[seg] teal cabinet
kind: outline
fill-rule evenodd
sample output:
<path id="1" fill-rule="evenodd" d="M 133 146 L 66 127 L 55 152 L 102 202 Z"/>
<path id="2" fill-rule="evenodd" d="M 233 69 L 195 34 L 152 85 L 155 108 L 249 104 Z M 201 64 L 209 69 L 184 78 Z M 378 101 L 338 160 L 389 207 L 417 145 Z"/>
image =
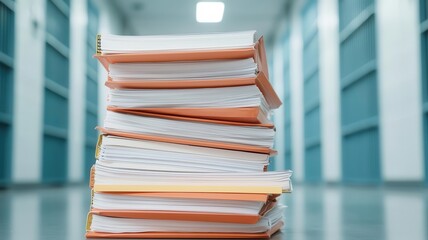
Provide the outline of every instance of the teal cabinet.
<path id="1" fill-rule="evenodd" d="M 428 0 L 420 0 L 420 10 L 421 32 L 421 57 L 422 65 L 421 63 L 422 75 L 422 82 L 423 110 L 422 108 L 423 114 L 424 135 L 425 169 L 425 181 L 428 185 L 428 66 L 427 68 L 428 58 Z"/>
<path id="2" fill-rule="evenodd" d="M 59 0 L 47 0 L 46 5 L 46 27 L 45 74 L 44 108 L 43 131 L 43 150 L 42 179 L 43 183 L 56 184 L 61 184 L 67 182 L 68 162 L 68 130 L 69 124 L 68 120 L 69 116 L 69 40 L 70 36 L 69 5 L 69 1 Z"/>
<path id="3" fill-rule="evenodd" d="M 0 187 L 5 186 L 10 183 L 11 177 L 11 172 L 12 138 L 13 109 L 14 75 L 14 50 L 15 28 L 15 21 L 14 2 L 9 0 L 0 0 L 0 81 Z"/>
<path id="4" fill-rule="evenodd" d="M 303 50 L 303 97 L 304 119 L 304 154 L 305 158 L 304 165 L 304 178 L 306 182 L 320 182 L 322 181 L 321 126 L 320 111 L 321 103 L 320 105 L 319 70 L 319 43 L 317 21 L 317 1 L 313 0 L 306 2 L 302 10 L 302 28 Z"/>
<path id="5" fill-rule="evenodd" d="M 285 117 L 284 115 L 284 133 L 285 137 L 284 142 L 284 149 L 285 169 L 293 170 L 292 159 L 292 130 L 291 125 L 292 127 L 291 114 L 291 103 L 290 78 L 291 80 L 290 73 L 290 31 L 288 30 L 285 34 L 283 40 L 283 70 L 284 92 L 284 97 L 283 104 Z"/>
<path id="6" fill-rule="evenodd" d="M 96 37 L 98 29 L 98 12 L 92 1 L 88 0 L 88 22 L 86 42 L 87 63 L 86 72 L 86 95 L 85 130 L 84 162 L 85 160 L 84 169 L 84 175 L 88 181 L 89 180 L 90 170 L 95 161 L 94 153 L 97 140 L 97 132 L 95 128 L 98 124 L 98 75 L 97 77 L 98 71 L 97 69 L 98 65 L 97 60 L 92 57 L 96 51 Z"/>
<path id="7" fill-rule="evenodd" d="M 341 112 L 342 146 L 342 170 L 343 182 L 348 183 L 375 184 L 381 181 L 380 171 L 379 130 L 379 118 L 377 80 L 376 43 L 375 8 L 375 0 L 339 0 L 340 58 Z"/>

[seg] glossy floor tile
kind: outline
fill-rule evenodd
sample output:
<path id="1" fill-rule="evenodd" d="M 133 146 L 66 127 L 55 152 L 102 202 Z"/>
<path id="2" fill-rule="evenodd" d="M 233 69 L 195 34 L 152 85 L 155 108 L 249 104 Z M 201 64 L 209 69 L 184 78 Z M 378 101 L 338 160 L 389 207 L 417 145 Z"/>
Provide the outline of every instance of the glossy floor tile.
<path id="1" fill-rule="evenodd" d="M 285 195 L 282 201 L 288 206 L 285 211 L 286 226 L 282 233 L 274 235 L 272 239 L 304 240 L 367 239 L 379 240 L 383 239 L 400 240 L 417 240 L 428 239 L 428 189 L 424 188 L 394 187 L 348 187 L 302 186 L 296 185 L 293 193 Z M 80 239 L 84 239 L 85 218 L 89 207 L 90 193 L 86 186 L 70 186 L 59 188 L 45 188 L 0 190 L 0 239 L 21 240 Z"/>

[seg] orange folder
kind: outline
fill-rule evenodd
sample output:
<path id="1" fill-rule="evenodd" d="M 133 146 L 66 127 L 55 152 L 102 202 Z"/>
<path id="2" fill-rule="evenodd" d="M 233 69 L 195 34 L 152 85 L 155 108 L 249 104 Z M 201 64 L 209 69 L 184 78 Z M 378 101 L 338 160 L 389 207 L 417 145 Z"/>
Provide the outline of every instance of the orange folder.
<path id="1" fill-rule="evenodd" d="M 109 64 L 116 63 L 147 62 L 182 61 L 215 60 L 230 59 L 254 58 L 258 66 L 258 75 L 254 78 L 240 78 L 224 79 L 202 80 L 156 81 L 157 80 L 131 81 L 115 81 L 111 79 L 107 79 L 106 86 L 113 88 L 144 88 L 148 89 L 159 88 L 195 88 L 218 87 L 224 87 L 250 85 L 255 84 L 263 94 L 267 102 L 271 109 L 277 109 L 282 103 L 269 81 L 268 69 L 263 37 L 261 37 L 252 48 L 244 49 L 234 49 L 204 50 L 181 51 L 153 52 L 147 52 L 127 54 L 100 54 L 95 56 L 103 65 L 108 70 Z"/>
<path id="2" fill-rule="evenodd" d="M 216 222 L 233 223 L 250 224 L 254 224 L 258 222 L 262 216 L 276 205 L 276 202 L 268 202 L 263 208 L 258 215 L 241 214 L 223 213 L 199 212 L 179 211 L 175 211 L 135 210 L 117 210 L 91 209 L 90 213 L 109 217 L 130 218 L 145 219 L 168 220 L 191 221 Z"/>
<path id="3" fill-rule="evenodd" d="M 127 210 L 112 210 L 92 209 L 90 213 L 108 217 L 131 218 L 147 219 L 166 220 L 196 221 L 211 222 L 237 223 L 248 224 L 256 224 L 263 215 L 252 215 L 223 213 L 199 212 L 170 211 L 149 211 Z"/>
<path id="4" fill-rule="evenodd" d="M 226 108 L 124 108 L 109 106 L 108 109 L 112 111 L 125 111 L 132 114 L 138 114 L 139 112 L 146 113 L 152 113 L 156 114 L 177 116 L 194 118 L 215 120 L 235 122 L 247 123 L 260 124 L 271 124 L 271 122 L 259 107 Z"/>
<path id="5" fill-rule="evenodd" d="M 116 192 L 105 192 L 105 193 L 117 195 L 136 196 L 141 196 L 163 198 L 174 198 L 197 199 L 208 199 L 223 200 L 240 201 L 245 200 L 243 201 L 248 201 L 265 202 L 275 200 L 280 194 L 265 194 L 253 193 L 249 194 L 245 193 L 204 193 L 190 192 L 186 193 L 180 192 L 124 192 L 120 193 Z M 91 188 L 94 186 L 90 186 Z"/>
<path id="6" fill-rule="evenodd" d="M 225 49 L 207 50 L 192 50 L 150 51 L 134 53 L 121 53 L 117 54 L 113 53 L 105 54 L 100 54 L 94 55 L 102 64 L 108 70 L 109 64 L 118 63 L 146 62 L 155 62 L 178 61 L 189 61 L 212 60 L 239 59 L 244 59 L 253 57 L 256 51 L 252 46 L 248 48 Z"/>
<path id="7" fill-rule="evenodd" d="M 278 153 L 276 151 L 267 147 L 254 146 L 241 144 L 229 143 L 211 141 L 205 140 L 193 139 L 189 139 L 169 137 L 150 135 L 134 133 L 124 132 L 106 129 L 101 127 L 96 128 L 103 134 L 107 135 L 111 135 L 128 138 L 147 140 L 163 142 L 181 144 L 195 146 L 223 149 L 241 151 L 260 153 L 274 155 Z"/>
<path id="8" fill-rule="evenodd" d="M 108 233 L 89 231 L 85 234 L 87 238 L 129 238 L 136 239 L 141 238 L 162 239 L 166 238 L 181 239 L 240 239 L 267 239 L 271 237 L 275 233 L 280 230 L 280 228 L 285 224 L 281 221 L 275 225 L 268 231 L 261 233 L 207 233 L 185 232 L 155 232 L 133 233 Z"/>
<path id="9" fill-rule="evenodd" d="M 195 139 L 190 139 L 171 137 L 150 135 L 135 133 L 124 132 L 106 129 L 102 127 L 96 127 L 100 132 L 107 135 L 112 135 L 129 138 L 138 139 L 157 141 L 164 142 L 197 146 L 232 150 L 252 152 L 274 155 L 276 154 L 276 151 L 266 147 L 249 145 L 233 143 L 229 143 L 205 140 Z M 202 119 L 178 116 L 168 115 L 163 115 L 155 113 L 137 112 L 125 109 L 121 109 L 113 107 L 108 107 L 107 110 L 127 114 L 131 114 L 149 117 L 165 118 L 166 119 L 182 121 L 189 121 L 209 123 L 218 124 L 224 124 L 238 126 L 256 126 L 270 128 L 274 128 L 274 125 L 270 123 L 264 124 L 256 124 L 237 122 L 231 122 L 218 120 Z"/>
<path id="10" fill-rule="evenodd" d="M 201 122 L 206 123 L 221 124 L 239 126 L 254 126 L 270 128 L 274 128 L 274 126 L 271 122 L 265 123 L 250 123 L 239 121 L 235 122 L 233 121 L 229 121 L 213 119 L 203 119 L 194 117 L 184 116 L 170 115 L 166 115 L 158 113 L 138 111 L 132 110 L 134 109 L 123 108 L 119 108 L 111 106 L 107 106 L 107 110 L 110 111 L 127 114 L 143 116 L 147 117 L 162 118 L 172 120 L 182 121 Z"/>
<path id="11" fill-rule="evenodd" d="M 181 89 L 204 88 L 234 87 L 238 86 L 259 85 L 262 80 L 257 76 L 254 78 L 230 78 L 210 80 L 204 79 L 199 80 L 195 79 L 191 80 L 148 80 L 147 79 L 141 80 L 123 80 L 119 81 L 113 80 L 110 76 L 105 83 L 106 86 L 113 89 L 117 88 L 118 89 Z"/>
<path id="12" fill-rule="evenodd" d="M 109 193 L 109 194 L 133 196 L 146 196 L 166 198 L 177 198 L 200 199 L 223 200 L 241 200 L 250 201 L 265 202 L 265 203 L 258 215 L 223 213 L 201 212 L 175 211 L 145 210 L 109 210 L 92 208 L 90 213 L 110 217 L 133 218 L 168 220 L 196 221 L 213 222 L 239 223 L 246 224 L 254 224 L 258 222 L 261 217 L 276 205 L 276 199 L 279 195 L 255 194 L 237 194 L 233 193 L 229 194 L 225 193 L 180 193 L 168 192 L 164 193 L 154 192 L 146 192 L 144 193 Z"/>

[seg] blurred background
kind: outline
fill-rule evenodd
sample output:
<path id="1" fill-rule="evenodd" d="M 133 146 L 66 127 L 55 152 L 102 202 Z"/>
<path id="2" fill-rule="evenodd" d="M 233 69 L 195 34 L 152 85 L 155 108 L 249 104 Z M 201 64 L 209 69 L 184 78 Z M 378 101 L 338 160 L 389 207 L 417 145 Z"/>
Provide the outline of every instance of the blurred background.
<path id="1" fill-rule="evenodd" d="M 345 1 L 329 0 L 310 1 L 274 0 L 265 1 L 249 0 L 226 1 L 223 20 L 219 23 L 198 23 L 195 19 L 195 8 L 197 1 L 180 1 L 168 0 L 150 1 L 128 0 L 124 1 L 46 0 L 22 1 L 1 0 L 0 89 L 0 183 L 5 186 L 23 183 L 67 183 L 84 181 L 94 160 L 93 155 L 97 134 L 93 127 L 102 123 L 106 89 L 103 84 L 106 78 L 106 72 L 93 57 L 97 32 L 133 35 L 160 34 L 180 34 L 248 30 L 255 29 L 266 38 L 271 80 L 285 104 L 274 114 L 278 135 L 276 146 L 280 153 L 274 161 L 274 169 L 293 169 L 295 182 L 375 184 L 390 182 L 428 183 L 428 158 L 423 157 L 428 149 L 425 139 L 428 133 L 424 126 L 428 118 L 427 74 L 427 2 L 420 0 L 349 0 Z"/>
<path id="2" fill-rule="evenodd" d="M 297 235 L 307 239 L 332 238 L 343 239 L 350 234 L 360 240 L 369 234 L 375 239 L 389 238 L 423 239 L 427 236 L 428 208 L 428 76 L 427 72 L 428 42 L 428 0 L 223 0 L 225 6 L 223 20 L 218 23 L 198 23 L 195 18 L 196 0 L 175 0 L 0 0 L 0 187 L 0 233 L 18 240 L 27 233 L 17 231 L 13 224 L 22 220 L 31 221 L 40 217 L 61 229 L 79 222 L 73 230 L 67 230 L 70 239 L 82 238 L 84 215 L 89 205 L 89 191 L 84 183 L 88 180 L 90 168 L 94 162 L 94 147 L 98 138 L 94 126 L 102 123 L 106 100 L 105 71 L 94 59 L 96 34 L 110 33 L 131 35 L 196 33 L 255 30 L 266 39 L 270 79 L 284 104 L 275 114 L 274 120 L 277 128 L 276 148 L 279 152 L 270 167 L 275 170 L 290 169 L 294 171 L 293 180 L 297 185 L 288 205 L 290 225 L 288 240 Z M 41 230 L 36 225 L 34 235 L 44 239 L 57 233 Z M 72 216 L 66 222 L 54 221 L 61 213 Z M 345 226 L 361 226 L 362 236 Z M 410 208 L 398 213 L 394 210 L 403 206 Z M 59 186 L 50 191 L 52 185 Z M 50 207 L 55 205 L 57 212 Z"/>

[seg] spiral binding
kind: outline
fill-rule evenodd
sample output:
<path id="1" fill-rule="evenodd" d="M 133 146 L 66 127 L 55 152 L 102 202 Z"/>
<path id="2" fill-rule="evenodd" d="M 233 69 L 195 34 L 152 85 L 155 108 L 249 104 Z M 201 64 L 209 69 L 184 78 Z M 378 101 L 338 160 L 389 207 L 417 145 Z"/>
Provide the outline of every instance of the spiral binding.
<path id="1" fill-rule="evenodd" d="M 96 39 L 96 54 L 99 55 L 101 54 L 101 35 L 99 34 L 97 34 Z"/>

